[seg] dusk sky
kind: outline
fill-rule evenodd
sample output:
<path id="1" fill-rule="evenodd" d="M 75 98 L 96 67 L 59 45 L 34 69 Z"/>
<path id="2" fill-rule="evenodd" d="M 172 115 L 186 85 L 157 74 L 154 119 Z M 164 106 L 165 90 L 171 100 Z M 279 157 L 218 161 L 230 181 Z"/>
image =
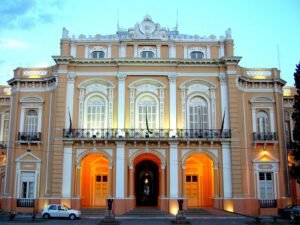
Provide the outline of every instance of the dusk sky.
<path id="1" fill-rule="evenodd" d="M 176 24 L 178 9 L 178 18 L 179 32 L 185 34 L 207 36 L 213 34 L 217 36 L 224 35 L 227 28 L 231 28 L 235 46 L 235 55 L 243 57 L 240 63 L 242 67 L 257 68 L 267 68 L 280 67 L 282 79 L 286 80 L 288 85 L 294 85 L 293 74 L 295 70 L 295 66 L 300 60 L 300 0 L 294 0 L 172 0 L 87 0 L 83 1 L 71 0 L 2 0 L 0 6 L 0 84 L 5 86 L 7 80 L 12 78 L 14 69 L 18 67 L 34 67 L 55 65 L 51 56 L 59 55 L 60 47 L 60 40 L 63 26 L 67 28 L 71 35 L 115 34 L 117 27 L 117 20 L 118 14 L 120 27 L 128 29 L 144 19 L 145 14 L 150 15 L 155 23 L 160 23 L 161 27 L 173 28 Z"/>

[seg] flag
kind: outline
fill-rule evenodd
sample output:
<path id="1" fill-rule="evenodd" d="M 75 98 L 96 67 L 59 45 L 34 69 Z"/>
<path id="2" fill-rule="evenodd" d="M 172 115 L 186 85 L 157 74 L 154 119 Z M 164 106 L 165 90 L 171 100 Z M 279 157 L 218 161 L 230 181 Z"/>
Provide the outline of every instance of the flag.
<path id="1" fill-rule="evenodd" d="M 154 132 L 150 131 L 148 124 L 147 113 L 147 105 L 146 107 L 146 125 L 147 131 L 151 134 Z"/>
<path id="2" fill-rule="evenodd" d="M 222 136 L 224 126 L 225 114 L 225 110 L 226 112 L 225 108 L 224 111 L 223 115 L 221 128 L 220 133 Z"/>
<path id="3" fill-rule="evenodd" d="M 70 111 L 68 107 L 69 121 L 69 129 L 67 134 L 70 135 L 72 132 L 72 121 Z"/>

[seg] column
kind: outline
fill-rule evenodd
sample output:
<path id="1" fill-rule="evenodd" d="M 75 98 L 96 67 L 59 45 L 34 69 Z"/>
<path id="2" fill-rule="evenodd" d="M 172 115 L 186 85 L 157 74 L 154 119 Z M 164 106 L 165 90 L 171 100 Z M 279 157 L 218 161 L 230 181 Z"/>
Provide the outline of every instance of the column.
<path id="1" fill-rule="evenodd" d="M 63 166 L 63 173 L 62 192 L 62 197 L 69 198 L 71 197 L 71 190 L 72 172 L 72 147 L 64 147 Z"/>
<path id="2" fill-rule="evenodd" d="M 222 115 L 222 119 L 223 119 L 224 111 L 225 113 L 224 124 L 223 129 L 225 130 L 229 129 L 229 121 L 228 98 L 228 92 L 227 77 L 228 76 L 223 73 L 220 73 L 219 78 L 220 82 L 221 100 Z"/>
<path id="3" fill-rule="evenodd" d="M 77 54 L 76 49 L 76 44 L 73 42 L 71 42 L 71 56 L 75 58 L 76 58 L 76 52 Z"/>
<path id="4" fill-rule="evenodd" d="M 222 153 L 223 165 L 222 163 L 223 169 L 223 187 L 224 199 L 232 198 L 232 182 L 231 163 L 231 158 L 230 147 L 229 143 L 222 142 Z"/>
<path id="5" fill-rule="evenodd" d="M 127 75 L 123 73 L 119 73 L 117 74 L 118 82 L 118 125 L 119 135 L 122 135 L 123 131 L 124 133 L 125 119 L 125 79 Z"/>
<path id="6" fill-rule="evenodd" d="M 85 45 L 84 58 L 89 58 L 89 48 L 88 44 Z"/>
<path id="7" fill-rule="evenodd" d="M 138 45 L 136 44 L 134 44 L 134 58 L 137 58 L 138 56 Z"/>
<path id="8" fill-rule="evenodd" d="M 161 45 L 159 44 L 157 44 L 157 47 L 156 58 L 161 58 Z"/>
<path id="9" fill-rule="evenodd" d="M 125 142 L 116 142 L 116 172 L 115 176 L 116 194 L 115 198 L 124 198 L 125 196 L 125 180 L 124 178 L 125 174 L 124 169 L 125 171 Z"/>
<path id="10" fill-rule="evenodd" d="M 4 137 L 4 124 L 5 112 L 1 112 L 1 120 L 0 135 L 0 141 L 3 141 L 1 142 L 5 141 L 3 135 Z"/>
<path id="11" fill-rule="evenodd" d="M 222 43 L 224 42 L 220 43 L 219 52 L 219 57 L 223 57 L 224 55 L 224 43 Z"/>
<path id="12" fill-rule="evenodd" d="M 39 106 L 38 109 L 38 126 L 37 131 L 40 132 L 42 131 L 42 106 Z"/>
<path id="13" fill-rule="evenodd" d="M 185 165 L 183 166 L 182 167 L 182 197 L 186 197 L 186 179 L 185 181 L 186 177 L 185 179 L 186 175 L 186 169 Z"/>
<path id="14" fill-rule="evenodd" d="M 71 72 L 67 74 L 68 81 L 67 79 L 66 96 L 66 102 L 65 119 L 65 127 L 67 130 L 70 126 L 70 120 L 69 111 L 70 113 L 72 121 L 73 119 L 73 108 L 74 90 L 74 82 L 76 75 L 75 73 Z"/>
<path id="15" fill-rule="evenodd" d="M 113 166 L 109 165 L 108 172 L 108 197 L 111 198 L 112 196 L 112 167 Z"/>
<path id="16" fill-rule="evenodd" d="M 179 197 L 178 188 L 178 142 L 171 142 L 169 143 L 170 147 L 170 197 L 173 198 L 177 198 Z"/>
<path id="17" fill-rule="evenodd" d="M 161 184 L 160 189 L 161 187 L 160 197 L 163 197 L 161 198 L 165 197 L 165 166 L 163 163 L 161 166 L 161 171 L 160 169 L 161 173 L 161 178 L 160 182 Z"/>
<path id="18" fill-rule="evenodd" d="M 172 43 L 173 44 L 169 44 L 169 58 L 176 58 L 176 49 L 174 44 Z"/>
<path id="19" fill-rule="evenodd" d="M 275 129 L 274 120 L 275 122 L 274 117 L 274 109 L 272 108 L 270 108 L 270 129 L 273 134 L 275 131 Z"/>
<path id="20" fill-rule="evenodd" d="M 134 184 L 134 168 L 132 163 L 130 163 L 129 168 L 129 183 L 130 181 L 129 186 L 129 197 L 132 198 L 134 197 L 134 186 L 133 188 Z"/>
<path id="21" fill-rule="evenodd" d="M 187 59 L 188 57 L 188 49 L 186 45 L 184 45 L 184 59 Z"/>
<path id="22" fill-rule="evenodd" d="M 81 186 L 80 182 L 81 178 L 81 169 L 80 165 L 76 165 L 76 175 L 75 173 L 76 177 L 76 182 L 75 191 L 75 195 L 78 197 L 80 197 L 81 190 Z"/>
<path id="23" fill-rule="evenodd" d="M 206 59 L 210 59 L 211 57 L 211 48 L 210 47 L 212 46 L 208 45 L 207 46 Z"/>
<path id="24" fill-rule="evenodd" d="M 253 131 L 255 134 L 257 130 L 257 126 L 256 113 L 256 109 L 252 107 L 252 123 Z"/>
<path id="25" fill-rule="evenodd" d="M 168 75 L 169 81 L 170 91 L 169 96 L 170 94 L 170 137 L 174 136 L 176 135 L 177 123 L 177 109 L 176 92 L 176 73 L 171 73 Z"/>
<path id="26" fill-rule="evenodd" d="M 126 45 L 123 43 L 119 45 L 119 57 L 126 57 Z"/>
<path id="27" fill-rule="evenodd" d="M 111 58 L 111 53 L 112 47 L 111 43 L 109 46 L 108 44 L 107 53 L 107 58 Z"/>

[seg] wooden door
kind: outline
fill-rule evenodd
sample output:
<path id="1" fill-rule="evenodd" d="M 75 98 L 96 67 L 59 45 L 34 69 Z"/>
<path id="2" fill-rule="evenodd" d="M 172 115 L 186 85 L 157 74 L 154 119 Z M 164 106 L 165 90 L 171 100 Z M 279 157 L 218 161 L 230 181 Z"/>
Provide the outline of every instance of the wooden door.
<path id="1" fill-rule="evenodd" d="M 95 183 L 94 200 L 94 206 L 99 207 L 107 206 L 106 205 L 106 201 L 108 193 L 108 176 L 106 175 L 101 174 L 97 174 L 95 177 Z"/>
<path id="2" fill-rule="evenodd" d="M 188 197 L 188 206 L 189 208 L 198 207 L 199 205 L 199 188 L 198 179 L 198 175 L 186 175 L 186 184 L 185 184 L 187 199 Z"/>

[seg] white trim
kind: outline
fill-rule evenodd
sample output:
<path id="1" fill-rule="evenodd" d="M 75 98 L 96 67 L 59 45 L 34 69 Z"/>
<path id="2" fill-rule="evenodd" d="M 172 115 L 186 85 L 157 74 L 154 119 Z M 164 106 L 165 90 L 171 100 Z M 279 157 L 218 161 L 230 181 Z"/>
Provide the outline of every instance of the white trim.
<path id="1" fill-rule="evenodd" d="M 3 110 L 1 113 L 1 121 L 0 136 L 0 141 L 4 141 L 4 136 L 3 138 L 4 134 L 4 121 L 5 113 Z"/>
<path id="2" fill-rule="evenodd" d="M 231 163 L 230 144 L 228 143 L 222 143 L 222 157 L 223 175 L 223 188 L 224 198 L 232 198 L 232 178 Z"/>
<path id="3" fill-rule="evenodd" d="M 64 147 L 63 165 L 63 169 L 62 186 L 62 197 L 68 198 L 71 197 L 71 192 L 72 174 L 72 168 L 73 170 L 72 163 L 72 147 Z"/>
<path id="4" fill-rule="evenodd" d="M 116 142 L 116 173 L 115 175 L 116 193 L 115 197 L 118 198 L 124 198 L 125 196 L 125 154 L 125 143 L 123 142 Z"/>
<path id="5" fill-rule="evenodd" d="M 77 47 L 75 43 L 73 42 L 71 42 L 71 56 L 75 58 L 76 58 L 76 53 Z"/>
<path id="6" fill-rule="evenodd" d="M 170 130 L 170 136 L 172 136 L 176 133 L 177 125 L 177 96 L 176 89 L 177 91 L 176 78 L 176 73 L 174 74 L 170 74 L 169 77 L 169 95 L 170 103 L 169 107 L 170 111 L 170 126 L 169 124 Z"/>
<path id="7" fill-rule="evenodd" d="M 179 196 L 179 191 L 178 186 L 179 188 L 178 172 L 179 174 L 178 167 L 178 143 L 168 143 L 170 144 L 170 148 L 169 152 L 170 156 L 170 173 L 169 177 L 170 181 L 170 198 L 178 198 Z"/>
<path id="8" fill-rule="evenodd" d="M 123 73 L 121 73 L 117 75 L 118 81 L 118 129 L 124 129 L 125 123 L 125 80 L 127 75 Z"/>
<path id="9" fill-rule="evenodd" d="M 71 119 L 73 119 L 73 109 L 74 91 L 74 80 L 76 76 L 76 74 L 72 72 L 68 74 L 68 78 L 66 90 L 66 100 L 65 117 L 65 128 L 68 129 L 70 125 L 70 122 L 69 113 L 70 111 Z"/>
<path id="10" fill-rule="evenodd" d="M 49 105 L 50 105 L 49 111 L 48 122 L 48 127 L 47 144 L 47 152 L 46 167 L 45 184 L 45 194 L 48 194 L 48 182 L 49 176 L 48 178 L 48 173 L 49 167 L 48 169 L 49 163 L 50 156 L 49 158 L 50 150 L 50 141 L 51 129 L 52 113 L 52 102 L 53 94 L 51 91 L 50 96 L 50 101 Z"/>

